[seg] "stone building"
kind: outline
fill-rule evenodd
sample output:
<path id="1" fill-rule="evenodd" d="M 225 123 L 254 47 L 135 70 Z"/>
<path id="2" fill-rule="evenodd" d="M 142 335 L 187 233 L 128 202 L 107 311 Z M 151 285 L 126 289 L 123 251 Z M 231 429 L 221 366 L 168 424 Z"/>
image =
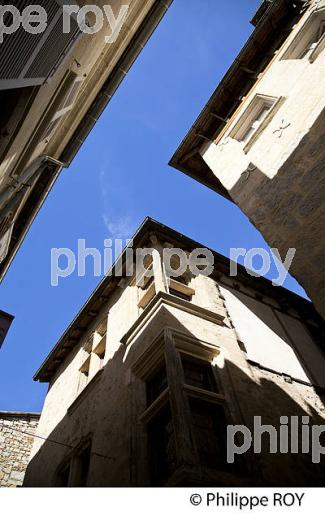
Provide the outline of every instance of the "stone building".
<path id="1" fill-rule="evenodd" d="M 35 380 L 50 384 L 46 398 L 25 479 L 24 486 L 73 486 L 240 485 L 316 485 L 325 483 L 324 460 L 313 464 L 310 453 L 270 453 L 268 434 L 263 436 L 261 453 L 254 454 L 252 449 L 235 457 L 234 464 L 226 461 L 226 425 L 243 425 L 254 432 L 254 417 L 260 417 L 263 425 L 273 425 L 279 432 L 280 416 L 287 417 L 290 424 L 296 424 L 300 435 L 304 416 L 305 428 L 325 425 L 324 392 L 325 382 L 324 343 L 325 332 L 324 323 L 310 302 L 262 278 L 251 277 L 240 265 L 236 277 L 230 276 L 228 259 L 207 249 L 181 234 L 147 217 L 133 238 L 133 248 L 127 247 L 109 274 L 100 283 L 36 373 Z M 193 269 L 193 262 L 211 265 L 209 273 L 203 264 Z M 143 261 L 138 262 L 138 251 L 146 253 Z M 297 433 L 288 438 L 300 444 Z"/>
<path id="2" fill-rule="evenodd" d="M 12 412 L 0 412 L 0 487 L 16 487 L 22 485 L 26 469 L 29 459 L 34 438 L 32 434 L 35 434 L 39 419 L 40 414 L 34 413 Z"/>
<path id="3" fill-rule="evenodd" d="M 174 155 L 170 164 L 237 204 L 263 235 L 269 245 L 278 249 L 282 258 L 286 257 L 289 248 L 296 248 L 296 254 L 289 270 L 307 292 L 319 313 L 325 318 L 325 262 L 324 249 L 325 203 L 324 156 L 325 26 L 325 0 L 264 0 L 252 21 L 255 29 Z"/>
<path id="4" fill-rule="evenodd" d="M 84 1 L 38 0 L 35 6 L 45 10 L 47 26 L 32 35 L 21 22 L 15 29 L 9 9 L 16 9 L 18 16 L 33 3 L 28 0 L 19 0 L 1 5 L 1 18 L 11 34 L 6 34 L 2 23 L 0 37 L 0 263 L 0 281 L 5 274 L 36 215 L 63 168 L 68 167 L 103 111 L 170 5 L 173 0 L 110 0 Z M 82 17 L 83 12 L 90 27 L 101 28 L 99 32 L 81 31 Z M 67 20 L 66 7 L 75 4 L 75 10 Z M 63 28 L 64 20 L 67 25 Z"/>

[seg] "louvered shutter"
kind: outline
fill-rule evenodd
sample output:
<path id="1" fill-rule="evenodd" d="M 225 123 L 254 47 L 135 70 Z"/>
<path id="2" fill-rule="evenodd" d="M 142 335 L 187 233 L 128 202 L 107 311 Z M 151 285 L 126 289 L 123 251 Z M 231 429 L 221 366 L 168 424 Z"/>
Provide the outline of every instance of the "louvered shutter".
<path id="1" fill-rule="evenodd" d="M 21 26 L 15 33 L 3 35 L 3 41 L 0 45 L 0 90 L 42 84 L 53 75 L 59 65 L 81 33 L 76 20 L 72 15 L 70 19 L 70 30 L 68 34 L 63 33 L 63 7 L 59 4 L 59 0 L 37 0 L 36 4 L 44 8 L 47 13 L 47 29 L 41 34 L 30 34 Z M 31 4 L 31 0 L 16 0 L 15 7 L 22 13 L 23 9 Z M 6 24 L 10 24 L 9 17 Z"/>

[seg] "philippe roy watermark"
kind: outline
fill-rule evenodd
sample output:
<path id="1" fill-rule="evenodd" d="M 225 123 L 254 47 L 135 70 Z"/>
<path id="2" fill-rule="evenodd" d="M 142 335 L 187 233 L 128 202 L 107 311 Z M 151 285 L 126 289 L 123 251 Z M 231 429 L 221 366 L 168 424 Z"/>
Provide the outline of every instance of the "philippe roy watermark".
<path id="1" fill-rule="evenodd" d="M 202 275 L 209 276 L 213 273 L 215 256 L 209 248 L 195 248 L 190 254 L 180 248 L 166 247 L 162 248 L 161 257 L 155 248 L 133 248 L 132 240 L 117 239 L 113 240 L 109 239 L 104 240 L 104 246 L 102 251 L 93 247 L 87 247 L 85 239 L 78 239 L 76 252 L 68 248 L 51 248 L 51 286 L 58 286 L 59 278 L 66 278 L 76 272 L 79 277 L 85 277 L 86 269 L 92 267 L 94 277 L 106 276 L 114 266 L 112 274 L 119 277 L 124 276 L 135 276 L 140 279 L 145 269 L 149 272 L 146 277 L 153 276 L 154 262 L 148 260 L 159 257 L 158 262 L 162 261 L 167 277 L 178 277 L 190 272 L 193 276 Z M 249 250 L 232 248 L 230 252 L 230 265 L 229 276 L 237 277 L 238 265 L 236 261 L 239 256 L 243 256 L 245 269 L 251 276 L 258 277 L 267 275 L 271 268 L 272 260 L 277 270 L 277 275 L 272 281 L 273 285 L 282 285 L 286 277 L 294 255 L 295 249 L 289 249 L 283 264 L 277 250 L 273 249 L 269 252 L 261 248 L 256 248 Z M 262 258 L 264 264 L 254 272 L 254 258 Z M 113 266 L 114 259 L 118 259 Z"/>
<path id="2" fill-rule="evenodd" d="M 283 454 L 299 454 L 297 453 L 307 454 L 311 453 L 311 461 L 316 464 L 320 462 L 321 455 L 325 455 L 325 445 L 321 444 L 321 435 L 325 433 L 325 425 L 309 425 L 310 420 L 309 416 L 303 416 L 300 418 L 296 416 L 289 417 L 285 416 L 280 416 L 280 424 L 278 429 L 272 425 L 262 424 L 260 416 L 254 416 L 254 425 L 252 433 L 247 426 L 241 425 L 227 425 L 227 463 L 233 463 L 235 459 L 235 455 L 241 455 L 247 452 L 251 447 L 256 455 L 262 453 L 262 437 L 266 435 L 269 439 L 268 451 L 272 454 L 280 453 Z M 241 438 L 239 440 L 239 433 Z"/>
<path id="3" fill-rule="evenodd" d="M 160 262 L 160 255 L 155 248 L 138 248 L 134 249 L 132 240 L 126 241 L 126 246 L 124 250 L 124 261 L 122 261 L 123 239 L 108 239 L 104 240 L 104 249 L 102 254 L 97 248 L 87 248 L 85 239 L 78 239 L 77 256 L 70 248 L 51 248 L 51 286 L 57 286 L 60 278 L 65 278 L 77 271 L 79 278 L 86 275 L 86 258 L 92 259 L 94 276 L 100 277 L 109 273 L 113 264 L 113 257 L 118 258 L 113 267 L 113 274 L 118 277 L 125 276 L 136 276 L 140 285 L 144 283 L 142 275 L 146 271 L 146 279 L 154 275 L 155 265 Z M 162 263 L 167 277 L 177 277 L 183 275 L 189 270 L 194 277 L 200 274 L 207 276 L 212 274 L 214 267 L 214 255 L 208 248 L 196 248 L 189 254 L 180 248 L 170 248 L 164 247 L 162 253 Z M 60 266 L 60 259 L 65 261 L 64 267 Z"/>
<path id="4" fill-rule="evenodd" d="M 296 248 L 289 248 L 287 252 L 286 257 L 282 260 L 280 253 L 277 248 L 271 248 L 269 253 L 265 248 L 252 248 L 248 250 L 244 248 L 230 248 L 230 258 L 231 262 L 230 269 L 230 276 L 237 276 L 238 268 L 238 260 L 241 256 L 244 260 L 244 267 L 249 274 L 254 277 L 259 277 L 266 276 L 270 271 L 273 262 L 274 266 L 277 270 L 277 277 L 272 279 L 272 284 L 275 285 L 282 286 L 286 278 L 296 252 Z M 256 261 L 257 259 L 261 260 L 261 265 L 258 269 L 256 266 Z"/>
<path id="5" fill-rule="evenodd" d="M 122 5 L 116 17 L 111 5 L 105 5 L 101 7 L 94 5 L 87 5 L 80 7 L 72 3 L 62 6 L 62 33 L 67 34 L 71 33 L 71 17 L 76 21 L 81 32 L 88 34 L 94 34 L 99 32 L 103 27 L 106 20 L 107 20 L 111 33 L 105 36 L 105 43 L 111 43 L 115 42 L 128 15 L 129 5 Z M 0 44 L 2 43 L 5 35 L 13 34 L 21 27 L 27 32 L 34 35 L 44 33 L 48 26 L 48 14 L 44 7 L 36 4 L 31 4 L 27 6 L 21 11 L 15 6 L 9 4 L 0 6 Z M 61 16 L 61 11 L 59 11 L 57 16 Z"/>

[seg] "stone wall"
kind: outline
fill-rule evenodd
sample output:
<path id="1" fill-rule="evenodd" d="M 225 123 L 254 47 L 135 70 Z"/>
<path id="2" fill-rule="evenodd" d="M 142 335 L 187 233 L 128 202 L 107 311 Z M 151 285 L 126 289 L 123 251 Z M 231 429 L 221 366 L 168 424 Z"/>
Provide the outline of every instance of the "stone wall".
<path id="1" fill-rule="evenodd" d="M 31 450 L 33 443 L 34 437 L 27 434 L 35 434 L 39 419 L 39 414 L 30 413 L 0 412 L 0 487 L 16 487 L 22 485 Z"/>

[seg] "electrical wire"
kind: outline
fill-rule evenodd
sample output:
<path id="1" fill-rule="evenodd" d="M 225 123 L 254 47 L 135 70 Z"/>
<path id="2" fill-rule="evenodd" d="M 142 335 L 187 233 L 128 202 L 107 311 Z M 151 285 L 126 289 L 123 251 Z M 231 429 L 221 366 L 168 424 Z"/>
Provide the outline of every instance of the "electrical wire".
<path id="1" fill-rule="evenodd" d="M 76 447 L 62 442 L 43 437 L 39 435 L 27 432 L 27 431 L 17 429 L 7 425 L 4 425 L 4 428 L 26 435 L 43 440 L 46 442 L 48 442 L 72 449 L 76 448 Z M 114 457 L 109 457 L 99 453 L 91 451 L 91 454 L 109 460 L 116 460 L 116 458 Z"/>

